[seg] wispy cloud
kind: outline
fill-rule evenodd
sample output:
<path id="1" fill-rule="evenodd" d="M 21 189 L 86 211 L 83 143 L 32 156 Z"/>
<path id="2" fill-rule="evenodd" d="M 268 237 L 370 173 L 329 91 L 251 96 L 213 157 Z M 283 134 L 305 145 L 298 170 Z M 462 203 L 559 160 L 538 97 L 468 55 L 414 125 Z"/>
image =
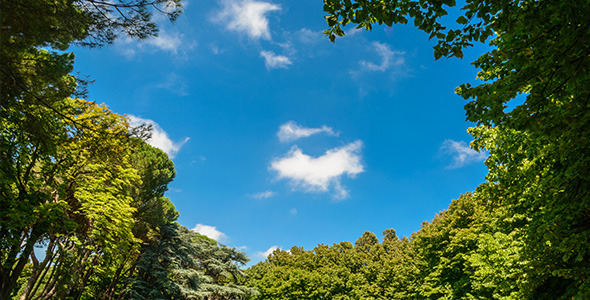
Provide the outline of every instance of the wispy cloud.
<path id="1" fill-rule="evenodd" d="M 245 33 L 250 39 L 260 39 L 271 40 L 271 35 L 269 25 L 269 21 L 266 15 L 270 12 L 274 11 L 278 11 L 282 8 L 280 6 L 269 2 L 246 0 L 223 0 L 222 3 L 223 9 L 213 18 L 213 22 L 226 24 L 226 29 L 240 33 Z"/>
<path id="2" fill-rule="evenodd" d="M 195 48 L 197 44 L 195 40 L 191 42 L 186 40 L 181 33 L 173 31 L 169 31 L 163 28 L 159 30 L 158 36 L 149 38 L 144 40 L 137 40 L 126 37 L 117 40 L 116 49 L 125 56 L 130 59 L 131 59 L 143 52 L 158 52 L 156 51 L 166 52 L 178 56 L 184 56 L 191 50 Z"/>
<path id="3" fill-rule="evenodd" d="M 263 252 L 257 252 L 256 254 L 257 256 L 266 258 L 272 253 L 276 250 L 279 249 L 278 246 L 274 245 L 275 246 L 271 246 L 270 248 Z"/>
<path id="4" fill-rule="evenodd" d="M 341 177 L 345 175 L 352 178 L 356 175 L 363 172 L 364 168 L 361 162 L 361 157 L 360 153 L 362 146 L 362 141 L 359 140 L 342 147 L 330 149 L 323 155 L 317 158 L 304 154 L 297 146 L 293 146 L 289 152 L 284 157 L 276 158 L 271 164 L 270 169 L 278 172 L 278 178 L 283 179 L 288 179 L 294 188 L 300 189 L 306 192 L 328 192 L 333 189 L 333 197 L 336 199 L 343 199 L 349 196 L 348 192 L 341 184 Z"/>
<path id="5" fill-rule="evenodd" d="M 192 230 L 198 233 L 206 236 L 210 238 L 219 242 L 224 241 L 228 239 L 227 235 L 217 229 L 216 226 L 212 226 L 201 224 L 197 224 Z"/>
<path id="6" fill-rule="evenodd" d="M 189 87 L 187 81 L 176 73 L 171 73 L 165 77 L 163 81 L 156 85 L 155 87 L 165 89 L 170 91 L 180 96 L 187 96 Z"/>
<path id="7" fill-rule="evenodd" d="M 412 76 L 412 70 L 407 64 L 405 58 L 405 52 L 391 49 L 390 45 L 384 43 L 374 42 L 367 47 L 373 54 L 371 60 L 360 60 L 357 68 L 348 71 L 358 88 L 359 96 L 364 98 L 374 90 L 391 89 L 396 85 L 392 85 L 386 80 L 382 78 L 388 78 L 392 81 Z M 382 83 L 386 83 L 385 87 Z"/>
<path id="8" fill-rule="evenodd" d="M 442 145 L 440 149 L 453 156 L 453 163 L 446 168 L 449 169 L 454 169 L 459 168 L 471 163 L 476 162 L 483 161 L 487 158 L 487 154 L 484 152 L 479 152 L 473 149 L 466 143 L 462 141 L 457 142 L 453 140 L 445 140 Z"/>
<path id="9" fill-rule="evenodd" d="M 182 35 L 178 33 L 172 33 L 165 31 L 161 30 L 157 37 L 149 39 L 146 42 L 147 45 L 150 45 L 164 51 L 170 52 L 176 54 L 179 48 L 182 44 Z"/>
<path id="10" fill-rule="evenodd" d="M 312 128 L 304 127 L 298 124 L 293 121 L 288 121 L 280 126 L 277 135 L 278 139 L 282 142 L 289 142 L 294 141 L 298 139 L 308 137 L 315 134 L 324 133 L 328 135 L 334 136 L 338 136 L 338 134 L 334 132 L 332 128 L 325 125 L 319 128 Z"/>
<path id="11" fill-rule="evenodd" d="M 301 28 L 303 29 L 298 30 L 294 35 L 297 39 L 300 42 L 304 44 L 314 44 L 319 42 L 323 40 L 323 36 L 321 32 L 316 32 L 306 28 Z"/>
<path id="12" fill-rule="evenodd" d="M 259 199 L 265 199 L 270 198 L 276 195 L 276 193 L 272 191 L 268 190 L 269 191 L 266 191 L 258 193 L 251 195 L 252 198 Z"/>
<path id="13" fill-rule="evenodd" d="M 295 216 L 296 214 L 297 216 L 298 210 L 296 208 L 292 208 L 290 211 L 291 214 Z"/>
<path id="14" fill-rule="evenodd" d="M 162 2 L 162 6 L 158 7 L 164 11 L 164 12 L 171 13 L 179 9 L 186 9 L 189 5 L 190 2 L 187 0 L 183 0 L 179 2 L 178 2 L 171 0 L 168 0 L 164 1 L 159 1 Z M 159 23 L 163 22 L 168 21 L 168 16 L 164 14 L 160 13 L 156 13 L 152 15 L 152 18 Z"/>
<path id="15" fill-rule="evenodd" d="M 152 146 L 158 148 L 167 153 L 170 158 L 174 158 L 180 150 L 184 144 L 191 139 L 187 136 L 183 141 L 179 142 L 175 142 L 170 139 L 167 132 L 162 129 L 159 124 L 154 121 L 149 119 L 145 119 L 132 115 L 126 115 L 129 119 L 131 127 L 137 127 L 143 124 L 152 125 L 152 129 L 151 136 L 146 142 Z"/>
<path id="16" fill-rule="evenodd" d="M 356 35 L 361 33 L 367 30 L 363 29 L 365 28 L 356 28 L 356 26 L 354 26 L 349 29 L 350 30 L 345 31 L 345 36 L 349 37 L 349 38 Z"/>
<path id="17" fill-rule="evenodd" d="M 219 46 L 213 43 L 209 43 L 209 48 L 212 54 L 217 55 L 222 53 L 226 51 L 224 50 L 219 48 Z"/>
<path id="18" fill-rule="evenodd" d="M 270 70 L 271 69 L 282 68 L 287 69 L 291 64 L 292 66 L 292 62 L 289 57 L 282 55 L 278 55 L 271 51 L 261 51 L 260 54 L 264 59 L 266 68 Z"/>
<path id="19" fill-rule="evenodd" d="M 368 71 L 376 71 L 383 72 L 389 69 L 394 66 L 404 65 L 405 61 L 403 56 L 405 52 L 395 51 L 391 50 L 389 45 L 377 42 L 373 42 L 372 45 L 374 51 L 380 56 L 381 60 L 378 64 L 371 62 L 362 60 L 359 63 L 362 69 Z"/>

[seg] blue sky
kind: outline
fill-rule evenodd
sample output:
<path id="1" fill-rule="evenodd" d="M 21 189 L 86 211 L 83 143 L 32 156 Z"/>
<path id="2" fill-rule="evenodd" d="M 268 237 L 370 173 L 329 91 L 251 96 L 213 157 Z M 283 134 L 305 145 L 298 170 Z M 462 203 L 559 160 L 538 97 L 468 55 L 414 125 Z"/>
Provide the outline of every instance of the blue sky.
<path id="1" fill-rule="evenodd" d="M 177 175 L 167 194 L 180 213 L 179 223 L 246 252 L 254 263 L 263 259 L 270 248 L 288 249 L 294 245 L 310 249 L 319 243 L 326 244 L 355 240 L 366 230 L 380 234 L 386 228 L 395 228 L 400 236 L 409 235 L 461 194 L 475 189 L 488 171 L 483 163 L 486 155 L 468 149 L 470 138 L 465 129 L 473 125 L 465 121 L 464 100 L 454 94 L 454 88 L 463 83 L 475 81 L 476 69 L 469 64 L 486 48 L 471 48 L 462 59 L 434 60 L 432 46 L 426 35 L 410 26 L 377 27 L 371 32 L 348 30 L 347 36 L 332 43 L 320 33 L 327 28 L 321 1 L 190 1 L 185 1 L 185 13 L 174 24 L 161 19 L 160 37 L 144 41 L 120 39 L 113 45 L 98 49 L 75 48 L 76 70 L 96 81 L 89 89 L 89 100 L 107 104 L 115 112 L 129 115 L 133 124 L 145 122 L 155 125 L 154 137 L 149 142 L 167 152 L 175 163 Z"/>

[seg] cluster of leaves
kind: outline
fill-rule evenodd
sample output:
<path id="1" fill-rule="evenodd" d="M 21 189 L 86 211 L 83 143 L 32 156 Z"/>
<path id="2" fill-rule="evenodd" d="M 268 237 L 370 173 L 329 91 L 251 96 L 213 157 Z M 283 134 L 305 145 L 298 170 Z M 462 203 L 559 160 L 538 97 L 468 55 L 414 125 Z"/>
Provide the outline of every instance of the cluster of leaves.
<path id="1" fill-rule="evenodd" d="M 141 182 L 136 170 L 128 163 L 131 152 L 126 119 L 109 111 L 106 107 L 82 100 L 66 98 L 61 101 L 68 109 L 61 111 L 68 119 L 53 118 L 51 126 L 58 130 L 52 137 L 52 151 L 47 151 L 40 142 L 32 138 L 9 118 L 3 119 L 3 128 L 1 139 L 3 145 L 2 196 L 1 205 L 2 217 L 0 225 L 0 253 L 3 262 L 0 270 L 3 300 L 14 290 L 18 290 L 15 285 L 23 269 L 30 259 L 33 265 L 32 272 L 24 288 L 23 297 L 27 298 L 30 293 L 38 293 L 47 297 L 62 297 L 67 294 L 75 294 L 84 289 L 88 277 L 95 273 L 94 266 L 114 260 L 126 252 L 133 252 L 137 241 L 132 232 L 134 208 L 129 187 Z M 33 249 L 40 244 L 48 247 L 43 261 L 38 260 Z M 76 120 L 76 126 L 70 126 L 68 118 Z"/>

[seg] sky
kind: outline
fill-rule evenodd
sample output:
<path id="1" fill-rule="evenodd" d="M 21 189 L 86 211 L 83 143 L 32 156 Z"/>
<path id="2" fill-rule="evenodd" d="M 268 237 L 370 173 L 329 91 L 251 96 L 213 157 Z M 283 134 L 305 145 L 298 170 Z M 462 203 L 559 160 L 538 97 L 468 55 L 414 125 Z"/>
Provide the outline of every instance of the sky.
<path id="1" fill-rule="evenodd" d="M 287 250 L 296 245 L 309 250 L 318 245 L 354 241 L 367 230 L 380 237 L 385 229 L 394 228 L 399 236 L 409 236 L 462 194 L 473 190 L 484 181 L 487 170 L 483 162 L 487 156 L 469 148 L 470 136 L 466 130 L 474 124 L 465 121 L 464 100 L 453 92 L 456 87 L 465 82 L 475 83 L 477 71 L 470 63 L 486 50 L 483 46 L 468 49 L 463 59 L 433 59 L 433 41 L 412 26 L 376 27 L 370 32 L 346 27 L 346 36 L 331 43 L 321 32 L 327 28 L 321 1 L 239 0 L 195 1 L 184 1 L 184 13 L 174 24 L 157 15 L 160 28 L 159 37 L 141 41 L 121 38 L 112 45 L 96 49 L 72 48 L 76 55 L 75 70 L 95 81 L 89 88 L 88 100 L 107 104 L 114 112 L 127 115 L 134 126 L 144 123 L 153 124 L 154 130 L 150 144 L 165 151 L 174 162 L 178 174 L 166 193 L 180 213 L 179 224 L 249 254 L 250 265 L 261 261 L 276 248 Z"/>

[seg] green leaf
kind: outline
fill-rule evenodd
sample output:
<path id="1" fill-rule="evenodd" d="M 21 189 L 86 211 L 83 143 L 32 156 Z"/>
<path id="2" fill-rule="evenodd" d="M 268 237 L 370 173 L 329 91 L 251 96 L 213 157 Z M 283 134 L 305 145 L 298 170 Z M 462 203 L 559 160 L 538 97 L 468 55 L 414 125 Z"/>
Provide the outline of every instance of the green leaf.
<path id="1" fill-rule="evenodd" d="M 468 19 L 463 16 L 461 16 L 455 21 L 459 24 L 466 24 L 468 23 Z"/>

